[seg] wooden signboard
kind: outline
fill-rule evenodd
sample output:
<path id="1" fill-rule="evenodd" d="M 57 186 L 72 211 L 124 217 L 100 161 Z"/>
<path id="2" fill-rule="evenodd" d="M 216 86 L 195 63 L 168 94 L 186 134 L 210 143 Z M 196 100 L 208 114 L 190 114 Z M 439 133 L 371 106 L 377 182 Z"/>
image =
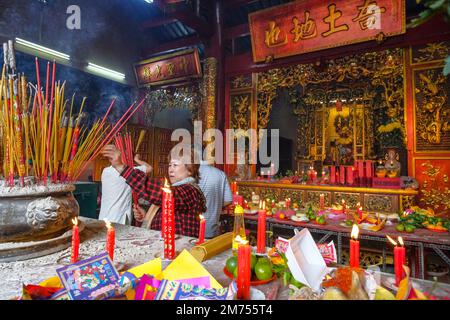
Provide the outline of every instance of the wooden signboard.
<path id="1" fill-rule="evenodd" d="M 405 0 L 400 0 L 306 0 L 302 1 L 297 1 L 249 14 L 249 22 L 254 62 L 266 61 L 270 58 L 278 58 L 366 41 L 374 39 L 381 39 L 385 37 L 405 33 Z"/>
<path id="2" fill-rule="evenodd" d="M 202 76 L 201 66 L 197 49 L 189 49 L 173 53 L 159 56 L 139 62 L 134 65 L 137 82 L 139 87 L 150 85 L 152 86 L 161 85 L 185 81 L 191 78 L 198 78 Z"/>

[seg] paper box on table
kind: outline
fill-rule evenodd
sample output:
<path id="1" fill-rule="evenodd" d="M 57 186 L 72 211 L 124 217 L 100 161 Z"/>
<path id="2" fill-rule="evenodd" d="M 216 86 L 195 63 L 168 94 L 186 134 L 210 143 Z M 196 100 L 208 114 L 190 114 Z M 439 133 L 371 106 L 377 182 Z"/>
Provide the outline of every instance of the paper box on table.
<path id="1" fill-rule="evenodd" d="M 322 282 L 323 277 L 328 273 L 328 269 L 324 260 L 317 246 L 308 229 L 305 228 L 299 232 L 295 230 L 296 235 L 289 240 L 289 245 L 286 252 L 286 256 L 289 269 L 296 280 L 310 287 L 315 291 L 318 291 Z"/>

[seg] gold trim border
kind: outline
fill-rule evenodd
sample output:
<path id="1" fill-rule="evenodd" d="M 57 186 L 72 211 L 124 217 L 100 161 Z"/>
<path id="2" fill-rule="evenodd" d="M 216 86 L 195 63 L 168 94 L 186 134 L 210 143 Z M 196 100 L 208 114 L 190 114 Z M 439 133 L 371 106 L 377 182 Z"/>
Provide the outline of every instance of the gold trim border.
<path id="1" fill-rule="evenodd" d="M 248 181 L 238 181 L 237 184 L 242 186 L 251 187 L 264 187 L 300 190 L 321 191 L 349 192 L 358 193 L 365 193 L 387 195 L 399 195 L 414 196 L 418 194 L 417 190 L 392 189 L 370 188 L 349 187 L 331 186 L 305 185 L 293 184 L 271 183 L 258 182 Z"/>

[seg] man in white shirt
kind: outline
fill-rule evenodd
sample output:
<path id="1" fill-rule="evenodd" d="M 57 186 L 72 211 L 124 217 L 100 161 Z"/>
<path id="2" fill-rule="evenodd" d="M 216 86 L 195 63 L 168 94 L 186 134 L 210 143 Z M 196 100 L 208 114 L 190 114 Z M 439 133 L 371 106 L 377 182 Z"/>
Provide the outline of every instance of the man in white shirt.
<path id="1" fill-rule="evenodd" d="M 219 235 L 219 222 L 223 207 L 224 207 L 232 203 L 232 197 L 231 190 L 225 173 L 221 170 L 211 165 L 205 161 L 201 161 L 200 168 L 200 175 L 199 186 L 203 193 L 206 199 L 207 210 L 204 214 L 206 221 L 206 227 L 205 238 L 212 238 Z"/>
<path id="2" fill-rule="evenodd" d="M 99 220 L 107 219 L 111 222 L 120 224 L 131 225 L 133 220 L 132 203 L 132 192 L 130 187 L 126 182 L 124 178 L 120 176 L 117 170 L 110 166 L 104 169 L 101 176 L 102 186 L 101 208 L 100 209 Z M 151 172 L 152 168 L 149 164 L 139 159 L 137 154 L 134 160 L 141 166 L 134 167 L 137 169 L 147 173 L 147 174 Z"/>

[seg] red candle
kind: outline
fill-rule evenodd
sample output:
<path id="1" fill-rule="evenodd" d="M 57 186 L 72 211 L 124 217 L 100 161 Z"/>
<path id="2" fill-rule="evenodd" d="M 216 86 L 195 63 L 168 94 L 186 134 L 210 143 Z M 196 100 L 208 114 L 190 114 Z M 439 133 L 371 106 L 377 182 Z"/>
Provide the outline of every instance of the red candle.
<path id="1" fill-rule="evenodd" d="M 265 201 L 260 201 L 258 215 L 258 221 L 257 242 L 257 253 L 264 254 L 266 253 L 266 218 Z"/>
<path id="2" fill-rule="evenodd" d="M 360 204 L 360 202 L 358 202 L 356 206 L 357 210 L 357 212 L 359 219 L 362 219 L 362 208 Z"/>
<path id="3" fill-rule="evenodd" d="M 240 236 L 236 236 L 236 241 L 238 244 L 238 258 L 237 289 L 237 300 L 250 300 L 250 287 L 251 265 L 250 263 L 251 259 L 251 250 L 247 240 L 242 240 Z"/>
<path id="4" fill-rule="evenodd" d="M 164 259 L 174 259 L 175 255 L 175 225 L 174 202 L 174 197 L 166 178 L 165 183 L 162 189 L 163 193 L 162 222 L 162 229 L 164 244 Z"/>
<path id="5" fill-rule="evenodd" d="M 364 161 L 360 160 L 361 161 L 357 161 L 358 165 L 358 175 L 360 178 L 361 180 L 364 176 Z"/>
<path id="6" fill-rule="evenodd" d="M 360 247 L 359 241 L 357 240 L 358 236 L 359 230 L 358 226 L 354 223 L 351 234 L 350 247 L 350 267 L 356 268 L 359 267 Z"/>
<path id="7" fill-rule="evenodd" d="M 390 242 L 394 245 L 394 262 L 395 280 L 396 286 L 398 286 L 401 280 L 405 277 L 405 273 L 402 266 L 406 264 L 406 252 L 403 241 L 401 237 L 398 237 L 398 241 L 400 245 L 401 246 L 397 246 L 397 242 L 387 235 L 386 236 Z"/>
<path id="8" fill-rule="evenodd" d="M 352 166 L 348 166 L 346 170 L 347 170 L 347 184 L 351 186 L 353 185 L 354 167 Z"/>
<path id="9" fill-rule="evenodd" d="M 79 234 L 78 220 L 75 216 L 75 219 L 72 219 L 73 225 L 74 223 L 72 230 L 72 238 L 71 257 L 71 262 L 74 263 L 78 261 L 79 251 L 79 241 L 80 243 Z"/>
<path id="10" fill-rule="evenodd" d="M 343 186 L 345 183 L 345 166 L 341 165 L 340 168 L 340 175 L 339 173 L 340 178 L 340 182 Z"/>
<path id="11" fill-rule="evenodd" d="M 202 244 L 204 242 L 205 238 L 206 220 L 205 220 L 203 215 L 199 215 L 200 219 L 200 223 L 199 238 L 197 242 L 197 245 Z"/>
<path id="12" fill-rule="evenodd" d="M 373 176 L 373 171 L 372 169 L 373 165 L 373 161 L 371 160 L 367 160 L 366 163 L 366 170 L 367 180 L 367 184 L 369 187 L 372 186 Z"/>
<path id="13" fill-rule="evenodd" d="M 366 176 L 367 178 L 371 178 L 373 174 L 372 167 L 373 161 L 371 160 L 366 160 Z"/>
<path id="14" fill-rule="evenodd" d="M 105 219 L 105 223 L 107 228 L 106 250 L 108 253 L 112 261 L 113 259 L 114 261 L 114 257 L 115 239 L 115 230 L 114 228 L 109 221 Z"/>
<path id="15" fill-rule="evenodd" d="M 322 212 L 324 209 L 324 204 L 325 200 L 324 198 L 324 194 L 322 194 L 324 193 L 320 194 L 320 202 L 319 207 Z"/>
<path id="16" fill-rule="evenodd" d="M 289 209 L 290 207 L 291 199 L 290 198 L 286 198 L 285 201 L 286 209 Z"/>
<path id="17" fill-rule="evenodd" d="M 236 194 L 237 192 L 237 184 L 236 182 L 232 182 L 231 184 L 231 188 L 232 194 Z"/>
<path id="18" fill-rule="evenodd" d="M 336 168 L 333 164 L 330 168 L 330 182 L 331 184 L 335 184 L 336 180 Z"/>
<path id="19" fill-rule="evenodd" d="M 238 194 L 238 192 L 236 192 L 233 196 L 233 204 L 237 204 L 241 206 L 243 206 L 244 201 L 244 197 L 243 196 Z"/>

